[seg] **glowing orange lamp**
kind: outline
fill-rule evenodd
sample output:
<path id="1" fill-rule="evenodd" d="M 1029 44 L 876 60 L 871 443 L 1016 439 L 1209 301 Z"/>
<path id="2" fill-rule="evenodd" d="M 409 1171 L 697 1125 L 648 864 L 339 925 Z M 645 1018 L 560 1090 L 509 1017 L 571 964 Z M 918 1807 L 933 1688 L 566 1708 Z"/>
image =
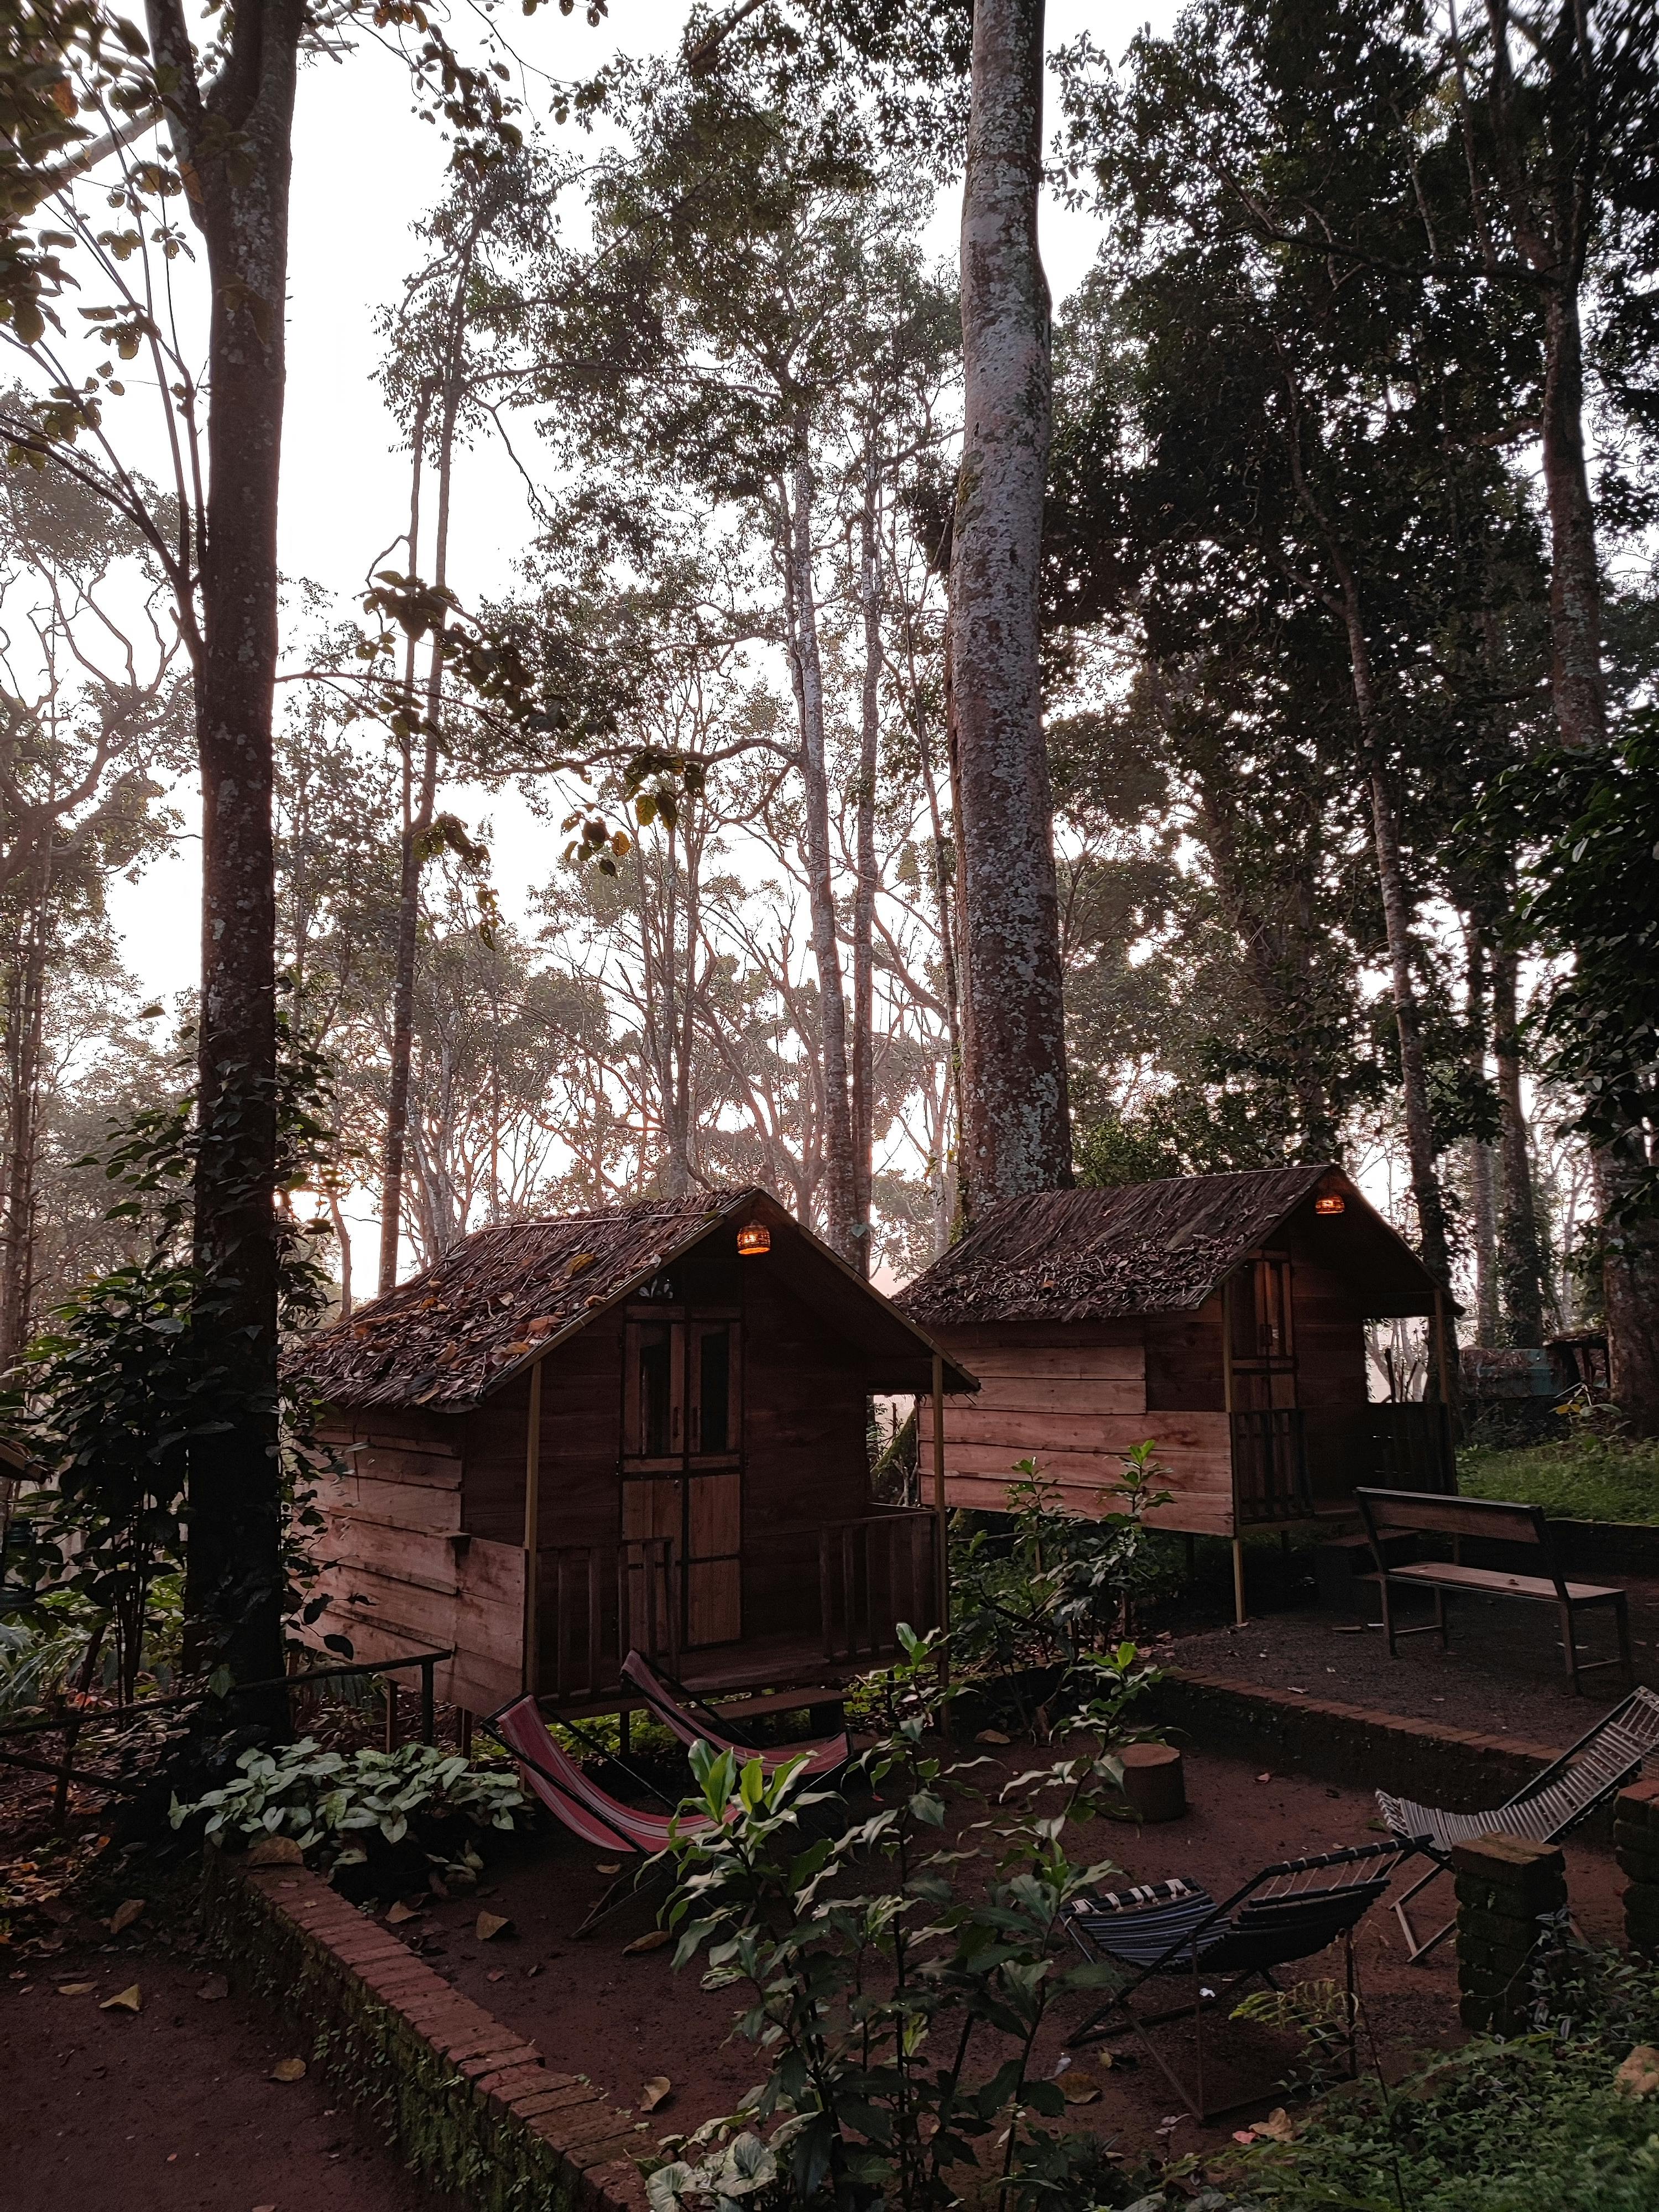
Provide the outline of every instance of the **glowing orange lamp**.
<path id="1" fill-rule="evenodd" d="M 1315 1203 L 1315 1211 L 1317 1215 L 1330 1217 L 1340 1216 L 1345 1211 L 1345 1200 L 1341 1195 L 1332 1194 L 1316 1197 Z"/>
<path id="2" fill-rule="evenodd" d="M 770 1248 L 770 1233 L 768 1226 L 758 1221 L 752 1221 L 739 1228 L 737 1237 L 737 1249 L 739 1256 L 757 1256 L 767 1254 Z"/>

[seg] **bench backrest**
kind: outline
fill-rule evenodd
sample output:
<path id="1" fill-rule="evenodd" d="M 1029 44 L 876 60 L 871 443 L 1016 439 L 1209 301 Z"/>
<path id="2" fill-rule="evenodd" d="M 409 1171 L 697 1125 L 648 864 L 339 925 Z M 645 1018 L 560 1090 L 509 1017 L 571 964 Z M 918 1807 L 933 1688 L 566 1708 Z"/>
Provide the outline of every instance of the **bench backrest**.
<path id="1" fill-rule="evenodd" d="M 1555 1573 L 1547 1518 L 1540 1505 L 1503 1501 L 1492 1501 L 1416 1492 L 1358 1487 L 1354 1493 L 1373 1538 L 1390 1533 L 1435 1533 L 1459 1538 L 1483 1539 L 1534 1546 L 1546 1553 L 1546 1572 Z"/>

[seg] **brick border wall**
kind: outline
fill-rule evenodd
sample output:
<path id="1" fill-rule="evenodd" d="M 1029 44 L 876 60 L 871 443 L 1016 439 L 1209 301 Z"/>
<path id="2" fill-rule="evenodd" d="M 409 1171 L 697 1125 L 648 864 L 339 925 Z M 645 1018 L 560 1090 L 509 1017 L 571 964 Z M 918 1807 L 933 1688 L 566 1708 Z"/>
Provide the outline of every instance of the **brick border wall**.
<path id="1" fill-rule="evenodd" d="M 1150 1693 L 1147 1709 L 1161 1724 L 1186 1732 L 1198 1747 L 1218 1749 L 1332 1783 L 1389 1791 L 1458 1811 L 1478 1811 L 1498 1806 L 1559 1756 L 1560 1748 L 1511 1736 L 1494 1736 L 1310 1697 L 1298 1697 L 1255 1683 L 1172 1667 Z M 1594 1838 L 1609 1825 L 1606 1820 L 1587 1823 L 1579 1834 Z"/>
<path id="2" fill-rule="evenodd" d="M 343 2095 L 372 2106 L 410 2165 L 437 2187 L 461 2192 L 483 2212 L 645 2212 L 647 2196 L 636 2154 L 654 2145 L 629 2112 L 617 2110 L 586 2081 L 551 2070 L 537 2046 L 495 2019 L 301 1864 L 252 1867 L 210 1848 L 205 1854 L 204 1910 L 210 1932 L 233 1967 L 248 1976 L 312 2036 L 313 2056 Z"/>

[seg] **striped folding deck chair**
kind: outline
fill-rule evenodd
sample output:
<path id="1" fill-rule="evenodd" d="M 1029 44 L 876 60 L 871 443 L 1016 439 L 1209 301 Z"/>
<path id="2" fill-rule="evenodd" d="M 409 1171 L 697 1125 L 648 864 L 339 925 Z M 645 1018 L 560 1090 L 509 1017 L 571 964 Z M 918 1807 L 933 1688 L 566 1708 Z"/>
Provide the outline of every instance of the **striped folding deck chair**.
<path id="1" fill-rule="evenodd" d="M 718 1753 L 730 1751 L 741 1759 L 759 1759 L 769 1775 L 784 1765 L 805 1760 L 808 1778 L 817 1780 L 830 1778 L 845 1766 L 851 1754 L 850 1741 L 845 1729 L 834 1736 L 779 1747 L 762 1747 L 747 1744 L 722 1728 L 722 1718 L 681 1684 L 662 1674 L 639 1652 L 630 1650 L 620 1670 L 623 1680 L 639 1692 L 653 1715 L 687 1746 L 702 1740 Z"/>
<path id="2" fill-rule="evenodd" d="M 1377 1792 L 1379 1810 L 1391 1832 L 1432 1858 L 1437 1863 L 1395 1901 L 1395 1909 L 1407 1939 L 1408 1959 L 1423 1959 L 1441 1942 L 1456 1923 L 1450 1918 L 1425 1940 L 1419 1940 L 1408 1915 L 1409 1902 L 1447 1871 L 1453 1846 L 1495 1832 L 1547 1844 L 1556 1844 L 1639 1771 L 1645 1759 L 1659 1751 L 1659 1697 L 1645 1686 L 1638 1686 L 1547 1770 L 1495 1810 L 1468 1814 L 1451 1812 Z"/>
<path id="3" fill-rule="evenodd" d="M 1206 2008 L 1230 2005 L 1237 1990 L 1255 1978 L 1276 1989 L 1273 1969 L 1313 1956 L 1340 1941 L 1345 1950 L 1347 2045 L 1351 2073 L 1357 2070 L 1357 2008 L 1352 1934 L 1359 1921 L 1386 1889 L 1397 1859 L 1411 1847 L 1397 1839 L 1305 1856 L 1265 1868 L 1219 1905 L 1201 1885 L 1188 1878 L 1078 1899 L 1066 1910 L 1066 1930 L 1086 1959 L 1127 1969 L 1124 1984 L 1067 2039 L 1071 2048 L 1130 2029 L 1200 2123 L 1255 2100 L 1263 2090 L 1214 2108 L 1206 2103 L 1204 2025 Z M 1190 2089 L 1148 2037 L 1150 2028 L 1185 2017 L 1194 2021 L 1194 2084 Z M 1191 1976 L 1191 2001 L 1153 2013 L 1142 2012 L 1133 2001 L 1138 1991 L 1153 1978 L 1179 1975 Z"/>
<path id="4" fill-rule="evenodd" d="M 512 1753 L 526 1787 L 568 1830 L 582 1841 L 623 1862 L 623 1870 L 574 1934 L 582 1937 L 623 1902 L 647 1861 L 665 1850 L 672 1831 L 694 1836 L 711 1826 L 706 1818 L 676 1821 L 673 1816 L 641 1811 L 621 1802 L 597 1787 L 550 1733 L 534 1698 L 526 1693 L 500 1709 L 484 1723 Z"/>

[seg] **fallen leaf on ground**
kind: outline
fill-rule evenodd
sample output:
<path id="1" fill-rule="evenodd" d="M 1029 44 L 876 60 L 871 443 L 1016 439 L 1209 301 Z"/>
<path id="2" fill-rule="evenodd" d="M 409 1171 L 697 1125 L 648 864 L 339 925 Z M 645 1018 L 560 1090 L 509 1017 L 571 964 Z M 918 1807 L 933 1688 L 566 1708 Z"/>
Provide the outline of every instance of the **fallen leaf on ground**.
<path id="1" fill-rule="evenodd" d="M 1012 1740 L 1006 1733 L 994 1729 L 987 1729 L 978 1732 L 975 1740 L 980 1742 L 998 1745 L 1008 1745 Z"/>
<path id="2" fill-rule="evenodd" d="M 135 1984 L 103 2002 L 100 2008 L 106 2010 L 122 2010 L 136 2014 L 142 2009 L 142 1997 L 140 1985 Z"/>
<path id="3" fill-rule="evenodd" d="M 141 1898 L 132 1898 L 123 1901 L 107 1923 L 111 1936 L 118 1936 L 134 1923 L 144 1911 L 146 1900 Z"/>
<path id="4" fill-rule="evenodd" d="M 297 1841 L 291 1837 L 270 1836 L 255 1843 L 246 1854 L 246 1862 L 250 1866 L 295 1865 L 303 1864 L 303 1854 Z"/>
<path id="5" fill-rule="evenodd" d="M 1633 2048 L 1616 2071 L 1613 2079 L 1614 2088 L 1626 2094 L 1644 2098 L 1659 2092 L 1659 2049 L 1650 2045 L 1638 2045 Z"/>
<path id="6" fill-rule="evenodd" d="M 76 1997 L 92 1993 L 96 1985 L 90 1982 L 76 1982 L 58 1986 L 58 1993 L 64 1996 Z"/>
<path id="7" fill-rule="evenodd" d="M 594 1870 L 599 1875 L 611 1877 L 620 1874 L 622 1869 L 619 1863 L 605 1863 L 597 1864 Z"/>
<path id="8" fill-rule="evenodd" d="M 412 1906 L 398 1900 L 391 1906 L 385 1916 L 388 1924 L 398 1924 L 416 1917 L 421 1909 L 418 1905 Z"/>
<path id="9" fill-rule="evenodd" d="M 496 1938 L 512 1927 L 510 1916 L 498 1914 L 486 1910 L 480 1910 L 475 1925 L 475 1935 L 477 1941 L 488 1941 Z"/>
<path id="10" fill-rule="evenodd" d="M 292 2083 L 304 2077 L 307 2069 L 306 2062 L 302 2057 L 294 2057 L 279 2060 L 271 2069 L 269 2078 L 280 2083 Z"/>
<path id="11" fill-rule="evenodd" d="M 1251 2131 L 1255 2137 L 1288 2144 L 1295 2140 L 1295 2130 L 1285 2108 L 1280 2107 L 1273 2110 L 1264 2121 L 1255 2123 Z"/>
<path id="12" fill-rule="evenodd" d="M 673 1940 L 672 1931 L 668 1929 L 653 1929 L 631 1942 L 623 1947 L 623 1955 L 637 1954 L 651 1952 L 664 1947 Z"/>
<path id="13" fill-rule="evenodd" d="M 428 1887 L 431 1893 L 441 1899 L 447 1899 L 451 1893 L 447 1886 L 439 1874 L 434 1870 L 428 1874 Z"/>
<path id="14" fill-rule="evenodd" d="M 1060 2086 L 1062 2096 L 1067 2104 L 1084 2104 L 1097 2100 L 1101 2093 L 1099 2087 L 1079 2072 L 1070 2072 L 1060 2080 Z"/>
<path id="15" fill-rule="evenodd" d="M 650 2078 L 644 2083 L 640 2100 L 640 2111 L 648 2113 L 658 2108 L 672 2094 L 672 2083 L 668 2076 L 658 2075 Z"/>
<path id="16" fill-rule="evenodd" d="M 1256 1779 L 1259 1783 L 1269 1783 L 1273 1778 L 1271 1772 L 1263 1772 L 1257 1775 Z"/>
<path id="17" fill-rule="evenodd" d="M 501 1969 L 489 1971 L 485 1978 L 490 1984 L 497 1984 L 506 1978 L 506 1970 Z"/>
<path id="18" fill-rule="evenodd" d="M 205 2002 L 216 2002 L 227 1998 L 230 1994 L 228 1981 L 224 1976 L 210 1977 L 197 1991 L 198 1999 Z"/>

